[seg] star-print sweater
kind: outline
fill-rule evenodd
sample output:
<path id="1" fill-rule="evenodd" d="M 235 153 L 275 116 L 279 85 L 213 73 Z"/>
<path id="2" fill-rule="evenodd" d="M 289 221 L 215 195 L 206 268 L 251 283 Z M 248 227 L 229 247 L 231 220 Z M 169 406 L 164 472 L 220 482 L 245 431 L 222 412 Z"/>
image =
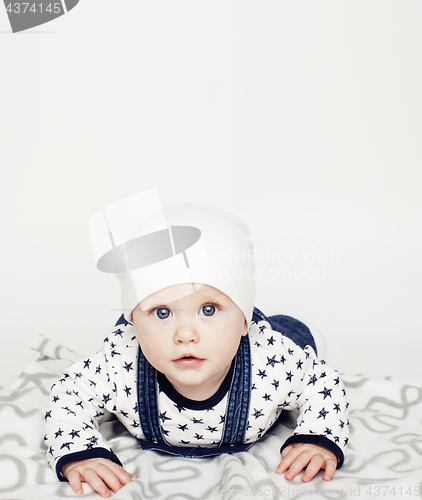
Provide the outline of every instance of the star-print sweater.
<path id="1" fill-rule="evenodd" d="M 99 431 L 99 425 L 106 412 L 114 414 L 145 449 L 153 449 L 186 456 L 206 456 L 245 450 L 264 435 L 279 419 L 283 411 L 298 410 L 297 425 L 292 435 L 283 445 L 281 449 L 294 442 L 306 442 L 325 446 L 337 455 L 339 468 L 343 462 L 345 448 L 348 442 L 348 426 L 346 394 L 338 373 L 317 357 L 311 345 L 301 346 L 291 340 L 305 325 L 287 316 L 276 316 L 272 318 L 289 318 L 286 327 L 271 328 L 276 324 L 255 308 L 254 318 L 247 336 L 243 337 L 237 355 L 222 385 L 212 397 L 204 401 L 192 401 L 178 394 L 164 376 L 151 367 L 139 347 L 134 326 L 124 321 L 116 325 L 105 340 L 101 352 L 71 365 L 51 388 L 52 400 L 45 412 L 47 459 L 61 481 L 66 479 L 59 473 L 65 464 L 79 460 L 102 457 L 122 465 Z"/>

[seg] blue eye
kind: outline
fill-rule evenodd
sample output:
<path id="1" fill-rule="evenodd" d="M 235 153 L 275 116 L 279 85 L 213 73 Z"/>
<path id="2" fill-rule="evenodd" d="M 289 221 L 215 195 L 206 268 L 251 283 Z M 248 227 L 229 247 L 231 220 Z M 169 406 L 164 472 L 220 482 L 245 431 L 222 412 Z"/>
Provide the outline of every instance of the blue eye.
<path id="1" fill-rule="evenodd" d="M 213 305 L 209 304 L 202 306 L 201 310 L 205 316 L 210 316 L 214 315 L 216 311 L 216 307 Z"/>
<path id="2" fill-rule="evenodd" d="M 168 308 L 162 307 L 155 309 L 152 314 L 153 314 L 153 316 L 159 319 L 166 319 L 170 317 L 171 316 L 171 312 Z"/>

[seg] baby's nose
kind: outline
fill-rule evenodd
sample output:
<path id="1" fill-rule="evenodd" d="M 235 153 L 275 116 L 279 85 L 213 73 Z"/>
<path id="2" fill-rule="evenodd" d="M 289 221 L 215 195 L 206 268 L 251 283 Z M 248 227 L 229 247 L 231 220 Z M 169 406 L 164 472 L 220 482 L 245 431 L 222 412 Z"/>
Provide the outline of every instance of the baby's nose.
<path id="1" fill-rule="evenodd" d="M 185 343 L 194 342 L 196 343 L 199 339 L 198 333 L 193 325 L 184 321 L 182 324 L 178 325 L 175 334 L 175 343 Z"/>

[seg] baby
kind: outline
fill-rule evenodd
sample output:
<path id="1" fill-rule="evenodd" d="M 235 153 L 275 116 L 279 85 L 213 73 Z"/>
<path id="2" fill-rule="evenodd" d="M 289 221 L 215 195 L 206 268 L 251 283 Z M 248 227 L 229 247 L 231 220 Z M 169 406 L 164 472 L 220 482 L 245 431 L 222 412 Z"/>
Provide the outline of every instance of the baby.
<path id="1" fill-rule="evenodd" d="M 146 192 L 108 206 L 91 219 L 91 236 L 99 270 L 116 273 L 121 285 L 123 314 L 104 342 L 103 350 L 69 367 L 52 389 L 52 401 L 45 414 L 47 459 L 61 481 L 69 481 L 76 494 L 83 493 L 82 482 L 86 482 L 104 498 L 131 481 L 131 476 L 99 432 L 99 424 L 106 411 L 115 415 L 146 450 L 158 450 L 186 457 L 203 457 L 245 451 L 280 421 L 283 411 L 298 410 L 297 427 L 281 448 L 281 459 L 276 471 L 291 480 L 304 469 L 302 480 L 308 482 L 323 468 L 323 479 L 330 480 L 343 461 L 348 438 L 347 400 L 339 375 L 317 356 L 314 340 L 308 328 L 294 318 L 279 315 L 268 317 L 254 307 L 253 253 L 247 227 L 241 219 L 208 206 L 184 204 L 157 210 L 152 202 L 145 204 Z"/>

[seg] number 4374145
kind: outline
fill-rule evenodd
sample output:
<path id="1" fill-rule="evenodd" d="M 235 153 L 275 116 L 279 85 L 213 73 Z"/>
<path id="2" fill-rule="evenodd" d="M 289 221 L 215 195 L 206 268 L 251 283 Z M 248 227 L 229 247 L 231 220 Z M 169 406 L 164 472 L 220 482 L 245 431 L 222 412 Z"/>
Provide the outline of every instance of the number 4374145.
<path id="1" fill-rule="evenodd" d="M 400 497 L 405 497 L 420 496 L 420 490 L 418 486 L 401 487 L 389 486 L 369 486 L 365 492 L 366 495 L 372 497 L 372 496 L 376 497 L 393 498 L 397 496 Z"/>
<path id="2" fill-rule="evenodd" d="M 9 3 L 6 7 L 6 11 L 9 13 L 13 13 L 20 14 L 18 13 L 27 14 L 33 14 L 47 12 L 51 14 L 58 14 L 62 12 L 62 6 L 60 2 L 51 3 L 44 5 L 41 3 L 14 2 L 15 3 Z"/>

